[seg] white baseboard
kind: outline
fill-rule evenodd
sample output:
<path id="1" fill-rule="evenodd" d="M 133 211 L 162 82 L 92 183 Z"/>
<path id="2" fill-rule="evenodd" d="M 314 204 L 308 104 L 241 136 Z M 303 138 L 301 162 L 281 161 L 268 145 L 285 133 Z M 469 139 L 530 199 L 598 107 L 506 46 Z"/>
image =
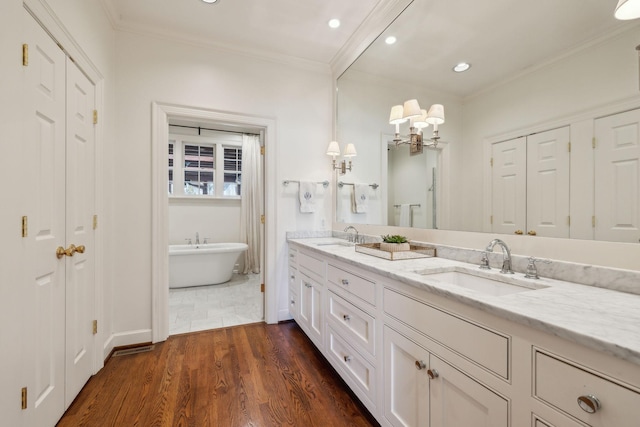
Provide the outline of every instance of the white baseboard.
<path id="1" fill-rule="evenodd" d="M 278 313 L 278 322 L 285 321 L 293 319 L 288 309 L 280 309 Z"/>

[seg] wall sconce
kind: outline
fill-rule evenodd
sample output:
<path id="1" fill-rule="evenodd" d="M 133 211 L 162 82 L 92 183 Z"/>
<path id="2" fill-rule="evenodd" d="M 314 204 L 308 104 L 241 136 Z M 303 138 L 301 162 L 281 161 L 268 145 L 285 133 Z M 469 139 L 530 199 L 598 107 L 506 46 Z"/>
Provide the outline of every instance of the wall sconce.
<path id="1" fill-rule="evenodd" d="M 352 171 L 352 164 L 351 157 L 355 157 L 357 154 L 354 144 L 347 144 L 344 150 L 343 157 L 349 158 L 349 162 L 347 167 L 346 160 L 342 160 L 339 164 L 336 160 L 336 157 L 340 155 L 340 150 L 338 141 L 331 141 L 327 149 L 326 155 L 332 156 L 332 164 L 334 170 L 339 170 L 342 175 L 346 174 L 346 170 Z"/>
<path id="2" fill-rule="evenodd" d="M 438 128 L 439 125 L 445 123 L 444 108 L 442 104 L 432 104 L 428 111 L 420 108 L 418 101 L 415 98 L 404 102 L 404 105 L 396 105 L 392 107 L 390 115 L 389 123 L 395 126 L 395 132 L 394 141 L 396 145 L 403 144 L 411 144 L 411 152 L 422 152 L 423 145 L 436 147 L 440 138 Z M 423 143 L 422 130 L 431 124 L 433 124 L 434 128 L 432 137 L 429 139 L 430 143 Z M 400 136 L 399 125 L 407 121 L 409 121 L 409 126 L 410 136 L 403 138 Z"/>

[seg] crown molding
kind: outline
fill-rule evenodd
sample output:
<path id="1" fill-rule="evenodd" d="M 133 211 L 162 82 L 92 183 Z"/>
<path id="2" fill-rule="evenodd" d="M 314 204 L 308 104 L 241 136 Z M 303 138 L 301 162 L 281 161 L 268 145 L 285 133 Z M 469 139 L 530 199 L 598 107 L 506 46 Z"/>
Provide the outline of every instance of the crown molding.
<path id="1" fill-rule="evenodd" d="M 380 0 L 362 23 L 332 59 L 329 63 L 334 80 L 338 78 L 366 49 L 413 1 L 414 0 Z"/>

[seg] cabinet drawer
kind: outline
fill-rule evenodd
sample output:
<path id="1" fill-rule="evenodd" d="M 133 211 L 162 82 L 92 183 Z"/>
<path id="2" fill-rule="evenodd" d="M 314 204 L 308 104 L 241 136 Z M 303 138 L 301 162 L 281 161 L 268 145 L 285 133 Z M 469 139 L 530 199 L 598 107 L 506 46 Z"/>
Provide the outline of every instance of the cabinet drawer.
<path id="1" fill-rule="evenodd" d="M 370 304 L 375 306 L 375 283 L 346 271 L 332 265 L 328 265 L 327 272 L 327 278 L 328 280 Z"/>
<path id="2" fill-rule="evenodd" d="M 341 337 L 340 337 L 331 326 L 328 329 L 328 353 L 330 358 L 335 366 L 339 367 L 348 374 L 352 381 L 351 382 L 356 384 L 372 402 L 375 402 L 375 368 Z"/>
<path id="3" fill-rule="evenodd" d="M 299 252 L 297 256 L 298 262 L 298 268 L 303 271 L 311 277 L 317 280 L 322 283 L 324 283 L 325 274 L 324 273 L 325 265 L 323 260 L 313 257 L 308 254 L 303 252 Z"/>
<path id="4" fill-rule="evenodd" d="M 509 359 L 510 347 L 509 338 L 498 333 L 464 319 L 455 316 L 389 289 L 385 287 L 383 296 L 384 304 L 384 309 L 386 313 L 464 357 L 504 378 L 509 378 Z"/>
<path id="5" fill-rule="evenodd" d="M 539 351 L 535 351 L 534 362 L 535 378 L 534 389 L 534 395 L 551 406 L 584 422 L 593 427 L 637 427 L 640 419 L 640 394 L 586 370 Z M 581 408 L 578 399 L 583 399 L 590 396 L 595 397 L 601 406 L 593 413 L 589 413 Z"/>
<path id="6" fill-rule="evenodd" d="M 298 253 L 297 249 L 291 248 L 290 246 L 288 253 L 288 261 L 290 266 L 295 266 L 297 265 L 297 261 Z"/>
<path id="7" fill-rule="evenodd" d="M 333 321 L 335 326 L 349 342 L 356 343 L 364 348 L 371 356 L 375 355 L 375 319 L 371 316 L 332 292 L 329 292 L 329 307 L 328 312 L 329 318 Z"/>

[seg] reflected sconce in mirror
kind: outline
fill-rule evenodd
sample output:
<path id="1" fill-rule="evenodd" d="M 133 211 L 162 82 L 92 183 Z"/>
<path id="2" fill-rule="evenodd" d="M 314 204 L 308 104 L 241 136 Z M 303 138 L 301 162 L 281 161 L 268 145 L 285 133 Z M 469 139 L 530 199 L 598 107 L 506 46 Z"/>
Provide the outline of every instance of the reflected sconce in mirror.
<path id="1" fill-rule="evenodd" d="M 338 141 L 331 141 L 328 146 L 326 154 L 332 157 L 332 164 L 334 170 L 339 170 L 341 175 L 346 174 L 347 170 L 351 171 L 353 166 L 352 163 L 351 158 L 356 156 L 357 154 L 354 144 L 347 144 L 344 150 L 343 155 L 344 159 L 339 163 L 336 161 L 336 157 L 340 155 L 340 149 Z M 349 159 L 347 167 L 347 158 Z"/>
<path id="2" fill-rule="evenodd" d="M 411 144 L 411 152 L 422 152 L 422 147 L 425 145 L 429 147 L 437 147 L 439 136 L 438 126 L 445 122 L 444 109 L 443 104 L 432 104 L 428 111 L 420 108 L 418 101 L 415 99 L 405 101 L 403 105 L 396 105 L 392 107 L 389 120 L 390 124 L 395 125 L 395 132 L 394 141 L 396 145 L 405 144 Z M 423 139 L 422 130 L 431 124 L 434 126 L 433 135 L 425 143 Z M 399 125 L 409 121 L 409 136 L 403 138 L 400 134 Z"/>
<path id="3" fill-rule="evenodd" d="M 619 0 L 614 12 L 615 18 L 621 20 L 629 20 L 633 19 L 640 18 L 640 0 Z"/>

